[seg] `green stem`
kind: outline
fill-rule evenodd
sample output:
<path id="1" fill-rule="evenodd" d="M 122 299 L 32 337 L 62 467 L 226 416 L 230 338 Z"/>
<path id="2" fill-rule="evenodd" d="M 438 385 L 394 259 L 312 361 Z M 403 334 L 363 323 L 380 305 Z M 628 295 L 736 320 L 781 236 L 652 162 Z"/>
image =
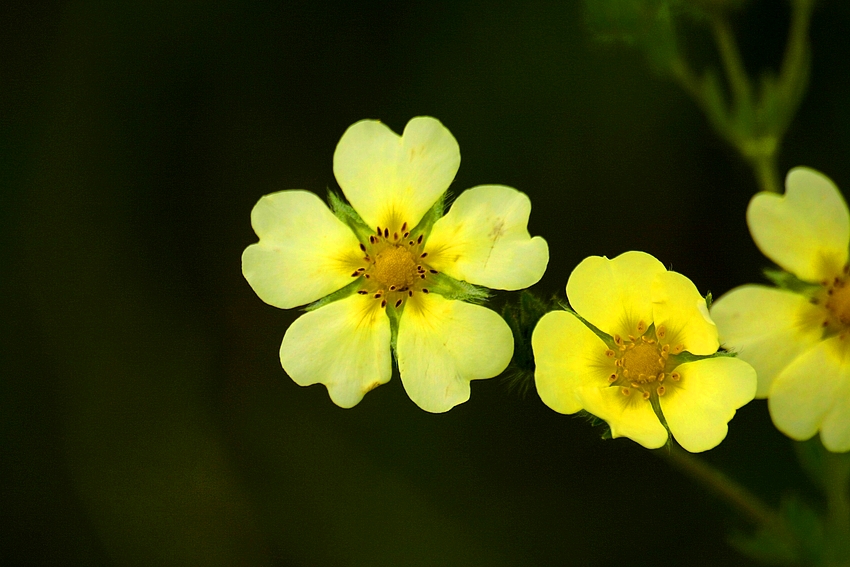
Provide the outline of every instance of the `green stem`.
<path id="1" fill-rule="evenodd" d="M 805 84 L 808 73 L 808 57 L 809 51 L 808 32 L 815 0 L 792 0 L 792 13 L 787 42 L 780 71 L 779 82 L 783 91 L 788 91 L 801 83 Z"/>
<path id="2" fill-rule="evenodd" d="M 700 81 L 683 58 L 677 57 L 671 62 L 671 73 L 673 77 L 679 84 L 692 98 L 704 112 L 709 113 L 708 102 L 704 96 L 703 87 Z"/>
<path id="3" fill-rule="evenodd" d="M 781 523 L 778 514 L 770 507 L 750 492 L 742 485 L 732 479 L 724 473 L 697 457 L 685 451 L 673 442 L 668 447 L 654 452 L 666 459 L 675 467 L 684 472 L 711 490 L 741 512 L 749 520 L 754 524 L 765 527 L 778 527 Z"/>
<path id="4" fill-rule="evenodd" d="M 825 489 L 827 500 L 828 512 L 831 524 L 847 537 L 850 537 L 850 460 L 845 455 L 833 454 L 828 454 L 825 460 Z"/>
<path id="5" fill-rule="evenodd" d="M 776 193 L 782 193 L 782 185 L 776 164 L 775 153 L 766 154 L 753 157 L 748 160 L 754 172 L 756 179 L 761 190 Z"/>
<path id="6" fill-rule="evenodd" d="M 734 140 L 731 134 L 732 130 L 725 104 L 722 99 L 714 100 L 708 94 L 713 91 L 708 87 L 707 80 L 699 78 L 689 66 L 685 59 L 678 57 L 672 61 L 670 71 L 672 76 L 704 113 L 716 132 L 730 143 L 734 145 Z"/>
<path id="7" fill-rule="evenodd" d="M 728 22 L 723 16 L 716 14 L 712 17 L 712 30 L 716 41 L 728 82 L 734 98 L 736 106 L 751 105 L 751 86 L 741 58 L 740 53 L 734 35 Z"/>

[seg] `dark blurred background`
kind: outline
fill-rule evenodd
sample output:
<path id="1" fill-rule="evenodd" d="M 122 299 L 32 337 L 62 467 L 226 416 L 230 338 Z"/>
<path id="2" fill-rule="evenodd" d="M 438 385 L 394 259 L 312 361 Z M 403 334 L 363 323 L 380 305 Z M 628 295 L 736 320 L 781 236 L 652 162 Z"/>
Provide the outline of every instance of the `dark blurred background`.
<path id="1" fill-rule="evenodd" d="M 333 189 L 332 154 L 342 132 L 360 118 L 378 118 L 399 132 L 413 115 L 435 115 L 460 143 L 462 162 L 454 190 L 485 183 L 509 184 L 529 194 L 533 203 L 530 231 L 549 240 L 550 268 L 534 290 L 544 297 L 562 293 L 569 272 L 583 257 L 640 248 L 716 295 L 744 282 L 759 281 L 764 260 L 749 238 L 743 211 L 756 186 L 750 170 L 718 139 L 692 101 L 676 85 L 652 74 L 637 51 L 594 43 L 584 28 L 581 2 L 385 2 L 359 3 L 132 0 L 119 2 L 10 2 L 0 7 L 0 284 L 2 372 L 0 379 L 0 560 L 4 565 L 537 566 L 571 565 L 753 565 L 725 543 L 728 534 L 751 529 L 727 505 L 630 440 L 605 441 L 584 419 L 553 413 L 531 391 L 523 397 L 502 378 L 473 383 L 471 400 L 443 415 L 426 414 L 409 401 L 397 376 L 348 411 L 333 406 L 323 387 L 299 388 L 281 370 L 277 353 L 284 330 L 300 314 L 263 305 L 240 275 L 240 253 L 254 240 L 249 213 L 260 195 L 287 188 Z M 810 88 L 780 154 L 780 168 L 810 165 L 850 189 L 850 7 L 825 0 L 815 13 L 811 32 L 814 57 Z M 763 400 L 739 410 L 725 442 L 704 456 L 775 505 L 784 491 L 814 492 L 795 462 L 790 442 L 773 429 Z M 752 72 L 778 66 L 789 20 L 784 1 L 753 1 L 734 23 L 747 64 Z M 695 25 L 690 49 L 695 61 L 714 62 L 711 45 Z M 493 304 L 497 308 L 513 294 L 499 294 Z"/>

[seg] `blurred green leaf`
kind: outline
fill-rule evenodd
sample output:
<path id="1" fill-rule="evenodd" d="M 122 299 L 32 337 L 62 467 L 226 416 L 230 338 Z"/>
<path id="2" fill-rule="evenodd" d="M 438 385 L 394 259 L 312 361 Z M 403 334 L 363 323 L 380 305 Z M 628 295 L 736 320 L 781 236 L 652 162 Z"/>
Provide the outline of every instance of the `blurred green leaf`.
<path id="1" fill-rule="evenodd" d="M 809 506 L 796 496 L 784 498 L 780 506 L 781 524 L 761 527 L 754 535 L 737 534 L 730 536 L 730 543 L 742 553 L 767 565 L 820 565 L 820 551 L 823 545 L 823 527 L 820 516 Z"/>
<path id="2" fill-rule="evenodd" d="M 586 24 L 597 40 L 605 42 L 620 42 L 635 46 L 643 51 L 649 62 L 657 71 L 666 71 L 678 57 L 678 53 L 673 13 L 674 9 L 680 2 L 673 0 L 611 0 L 602 2 L 595 0 L 585 0 L 585 14 Z"/>

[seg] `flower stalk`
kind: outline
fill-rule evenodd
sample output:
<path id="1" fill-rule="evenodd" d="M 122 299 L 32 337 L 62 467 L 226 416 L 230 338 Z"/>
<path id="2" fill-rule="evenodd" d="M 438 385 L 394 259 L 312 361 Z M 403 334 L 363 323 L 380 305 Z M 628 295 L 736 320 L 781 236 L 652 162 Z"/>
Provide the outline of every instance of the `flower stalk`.
<path id="1" fill-rule="evenodd" d="M 737 510 L 752 524 L 763 527 L 780 526 L 780 518 L 777 512 L 742 485 L 720 470 L 714 467 L 701 458 L 685 451 L 676 444 L 672 442 L 665 447 L 652 452 L 706 487 Z"/>

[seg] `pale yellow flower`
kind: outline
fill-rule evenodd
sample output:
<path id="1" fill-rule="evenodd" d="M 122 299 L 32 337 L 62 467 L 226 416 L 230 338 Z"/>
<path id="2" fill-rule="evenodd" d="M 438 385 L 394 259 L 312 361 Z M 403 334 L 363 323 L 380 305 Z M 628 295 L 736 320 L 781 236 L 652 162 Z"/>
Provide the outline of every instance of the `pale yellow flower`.
<path id="1" fill-rule="evenodd" d="M 738 351 L 740 358 L 752 364 L 758 373 L 758 397 L 767 397 L 771 416 L 776 427 L 795 440 L 809 439 L 819 431 L 824 447 L 835 452 L 850 451 L 850 280 L 848 264 L 848 247 L 850 243 L 850 213 L 840 191 L 826 176 L 807 168 L 795 168 L 787 175 L 785 196 L 764 192 L 753 196 L 747 211 L 747 220 L 752 237 L 761 251 L 785 271 L 797 277 L 784 289 L 755 285 L 745 285 L 730 291 L 714 304 L 712 312 L 725 345 Z"/>
<path id="2" fill-rule="evenodd" d="M 698 452 L 713 448 L 724 439 L 735 410 L 753 399 L 756 386 L 755 372 L 747 363 L 727 356 L 709 357 L 718 351 L 717 333 L 703 298 L 689 279 L 667 269 L 656 259 L 647 253 L 632 251 L 611 259 L 595 256 L 584 259 L 571 274 L 565 291 L 571 305 L 580 318 L 566 310 L 544 314 L 533 332 L 532 341 L 536 367 L 535 380 L 540 398 L 551 408 L 566 415 L 584 410 L 608 422 L 613 437 L 627 436 L 648 448 L 659 448 L 668 441 L 668 430 L 687 451 Z"/>
<path id="3" fill-rule="evenodd" d="M 540 237 L 531 238 L 527 230 L 531 202 L 525 194 L 503 185 L 477 186 L 462 193 L 442 218 L 442 199 L 460 164 L 459 146 L 451 134 L 436 118 L 412 118 L 400 137 L 379 121 L 365 120 L 352 125 L 341 138 L 333 158 L 335 176 L 350 205 L 335 200 L 336 215 L 313 193 L 297 190 L 282 191 L 262 197 L 252 211 L 252 225 L 260 240 L 243 251 L 242 272 L 259 297 L 271 305 L 288 309 L 323 299 L 319 307 L 301 316 L 287 329 L 279 352 L 283 368 L 298 385 L 325 384 L 334 403 L 351 408 L 369 391 L 391 379 L 391 343 L 403 384 L 410 398 L 426 411 L 443 412 L 469 399 L 471 380 L 494 377 L 505 369 L 513 353 L 513 337 L 506 323 L 493 310 L 457 299 L 481 297 L 472 284 L 513 291 L 538 282 L 548 263 L 548 244 Z"/>

